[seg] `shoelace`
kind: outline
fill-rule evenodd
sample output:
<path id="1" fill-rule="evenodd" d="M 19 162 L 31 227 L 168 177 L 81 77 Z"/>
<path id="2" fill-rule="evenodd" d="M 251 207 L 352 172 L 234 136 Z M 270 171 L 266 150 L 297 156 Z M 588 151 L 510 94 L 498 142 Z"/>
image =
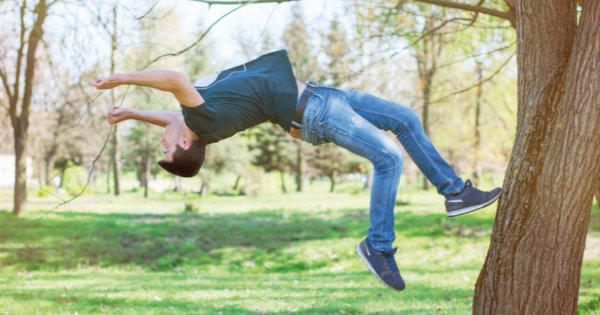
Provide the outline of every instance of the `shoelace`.
<path id="1" fill-rule="evenodd" d="M 384 269 L 389 272 L 398 272 L 398 268 L 395 262 L 394 257 L 395 253 L 397 252 L 397 248 L 393 248 L 391 251 L 385 252 L 381 252 L 381 253 L 384 257 Z"/>

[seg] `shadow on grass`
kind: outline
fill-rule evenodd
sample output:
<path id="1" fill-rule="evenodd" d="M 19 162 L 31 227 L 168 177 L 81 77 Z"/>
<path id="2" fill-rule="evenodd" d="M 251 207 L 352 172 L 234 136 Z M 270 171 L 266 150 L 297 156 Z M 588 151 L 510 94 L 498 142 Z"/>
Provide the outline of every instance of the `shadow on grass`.
<path id="1" fill-rule="evenodd" d="M 127 313 L 129 309 L 144 314 L 270 314 L 284 311 L 287 314 L 356 314 L 431 314 L 441 310 L 450 314 L 464 313 L 471 301 L 472 290 L 449 287 L 433 287 L 420 284 L 413 284 L 405 291 L 401 293 L 380 286 L 368 287 L 362 281 L 353 282 L 358 278 L 364 278 L 364 273 L 323 274 L 306 275 L 301 284 L 290 286 L 292 277 L 277 278 L 273 284 L 273 278 L 262 276 L 253 276 L 246 280 L 232 277 L 211 276 L 193 279 L 161 275 L 143 276 L 113 275 L 117 281 L 109 289 L 100 284 L 79 285 L 72 282 L 69 289 L 55 286 L 36 289 L 36 302 L 43 304 L 57 304 L 71 307 L 82 313 Z M 8 289 L 5 293 L 18 303 L 25 303 L 31 300 L 31 293 L 19 287 Z M 63 279 L 59 276 L 52 276 L 46 280 L 52 282 Z M 148 281 L 149 276 L 160 283 Z M 377 311 L 369 311 L 373 306 L 377 306 Z M 415 304 L 414 300 L 429 301 Z"/>
<path id="2" fill-rule="evenodd" d="M 326 258 L 314 261 L 302 259 L 301 255 L 287 251 L 290 246 L 299 242 L 364 237 L 368 224 L 368 214 L 366 210 L 347 209 L 340 211 L 319 211 L 308 213 L 285 214 L 281 211 L 259 211 L 244 213 L 206 214 L 104 214 L 71 212 L 57 213 L 30 226 L 26 226 L 27 219 L 16 218 L 5 212 L 0 212 L 0 222 L 4 222 L 0 235 L 0 266 L 13 266 L 30 270 L 53 270 L 74 268 L 78 266 L 95 265 L 104 267 L 118 265 L 133 265 L 154 270 L 169 270 L 181 266 L 227 265 L 234 270 L 252 269 L 257 272 L 272 271 L 281 272 L 314 269 L 326 266 L 330 260 Z M 396 230 L 407 237 L 427 237 L 436 238 L 459 237 L 480 237 L 489 235 L 493 219 L 474 216 L 451 220 L 443 214 L 419 214 L 411 212 L 399 212 L 396 216 Z"/>

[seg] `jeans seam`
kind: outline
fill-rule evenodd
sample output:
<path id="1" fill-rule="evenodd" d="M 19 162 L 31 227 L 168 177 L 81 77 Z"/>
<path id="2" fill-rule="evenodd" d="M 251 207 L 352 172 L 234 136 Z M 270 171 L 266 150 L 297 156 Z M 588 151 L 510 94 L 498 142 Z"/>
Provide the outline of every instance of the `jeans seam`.
<path id="1" fill-rule="evenodd" d="M 441 171 L 435 164 L 427 154 L 425 154 L 425 151 L 421 146 L 414 135 L 412 131 L 408 128 L 407 124 L 394 117 L 389 115 L 376 112 L 374 112 L 362 109 L 358 109 L 358 111 L 362 111 L 367 113 L 379 115 L 392 119 L 397 122 L 403 125 L 409 133 L 412 139 L 417 145 L 422 154 L 425 155 L 431 164 L 444 179 L 452 186 L 454 185 L 452 180 L 451 180 L 447 177 Z"/>

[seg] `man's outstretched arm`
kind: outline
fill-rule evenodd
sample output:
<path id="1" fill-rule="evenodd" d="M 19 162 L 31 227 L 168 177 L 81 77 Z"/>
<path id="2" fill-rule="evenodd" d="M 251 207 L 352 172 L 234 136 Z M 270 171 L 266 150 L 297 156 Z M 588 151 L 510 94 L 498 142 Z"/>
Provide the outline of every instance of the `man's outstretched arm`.
<path id="1" fill-rule="evenodd" d="M 123 74 L 113 74 L 103 79 L 98 79 L 91 84 L 99 90 L 104 90 L 113 88 L 122 85 L 135 85 L 148 87 L 172 93 L 181 105 L 189 107 L 195 107 L 201 105 L 204 101 L 201 96 L 194 87 L 182 73 L 176 71 L 164 70 L 147 70 Z"/>
<path id="2" fill-rule="evenodd" d="M 127 108 L 123 108 L 116 106 L 111 107 L 107 114 L 107 119 L 110 124 L 118 123 L 125 120 L 132 119 L 148 123 L 162 127 L 164 127 L 173 122 L 183 119 L 183 117 L 180 112 L 160 111 L 144 111 L 133 109 Z"/>

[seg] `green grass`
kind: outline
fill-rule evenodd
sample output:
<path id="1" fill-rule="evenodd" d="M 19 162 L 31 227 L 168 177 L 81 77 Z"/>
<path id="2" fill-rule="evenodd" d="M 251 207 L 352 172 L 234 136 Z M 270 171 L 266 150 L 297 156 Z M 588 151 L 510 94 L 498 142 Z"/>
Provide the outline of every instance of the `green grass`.
<path id="1" fill-rule="evenodd" d="M 330 194 L 313 189 L 310 193 L 253 197 L 225 197 L 165 194 L 146 201 L 138 194 L 127 194 L 119 198 L 107 196 L 85 196 L 37 221 L 57 200 L 50 198 L 31 199 L 29 215 L 16 219 L 6 211 L 0 211 L 0 314 L 236 314 L 259 313 L 314 314 L 381 313 L 398 314 L 469 314 L 474 285 L 485 256 L 494 217 L 494 207 L 468 216 L 452 219 L 445 217 L 442 199 L 433 192 L 401 191 L 396 212 L 398 262 L 407 283 L 406 291 L 399 293 L 383 287 L 361 263 L 354 252 L 354 245 L 363 238 L 368 227 L 368 193 L 349 189 L 349 193 Z M 580 309 L 582 314 L 600 314 L 600 212 L 596 206 L 593 216 L 581 280 Z M 0 196 L 0 209 L 9 209 L 9 195 Z M 182 213 L 186 201 L 199 210 L 195 213 Z"/>

